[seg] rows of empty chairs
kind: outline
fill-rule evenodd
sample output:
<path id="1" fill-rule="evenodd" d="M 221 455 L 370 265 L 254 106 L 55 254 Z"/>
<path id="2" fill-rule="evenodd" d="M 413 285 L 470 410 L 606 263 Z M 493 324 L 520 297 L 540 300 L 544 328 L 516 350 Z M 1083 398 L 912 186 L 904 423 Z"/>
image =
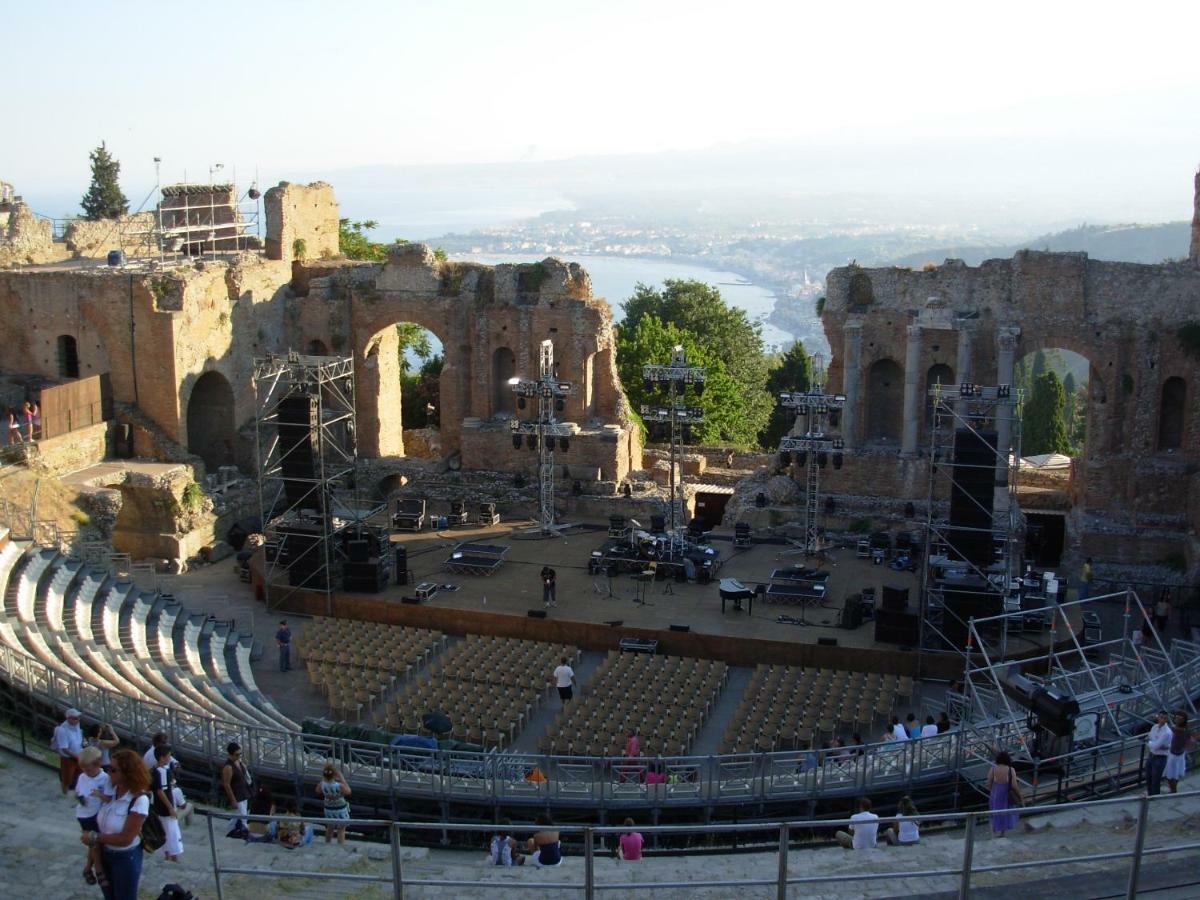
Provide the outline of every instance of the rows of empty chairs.
<path id="1" fill-rule="evenodd" d="M 304 627 L 303 633 L 295 639 L 298 654 L 306 663 L 310 683 L 324 693 L 329 702 L 331 717 L 358 722 L 364 714 L 372 715 L 398 680 L 403 680 L 446 645 L 446 636 L 439 631 L 363 621 L 317 617 Z"/>
<path id="2" fill-rule="evenodd" d="M 664 657 L 612 651 L 586 686 L 583 696 L 573 700 L 559 713 L 539 746 L 544 752 L 589 756 L 622 756 L 630 728 L 638 729 L 639 756 L 686 755 L 712 709 L 729 676 L 724 662 L 684 657 Z"/>
<path id="3" fill-rule="evenodd" d="M 470 635 L 455 643 L 434 659 L 427 675 L 409 682 L 376 718 L 392 732 L 416 733 L 422 731 L 424 715 L 431 712 L 445 712 L 455 726 L 453 738 L 489 747 L 507 747 L 513 742 L 548 694 L 552 671 L 564 657 L 573 663 L 581 656 L 577 648 L 550 643 L 484 636 Z"/>
<path id="4" fill-rule="evenodd" d="M 289 730 L 297 728 L 257 687 L 251 671 L 252 638 L 204 614 L 189 614 L 170 594 L 140 589 L 133 579 L 61 554 L 58 550 L 6 541 L 0 549 L 0 585 L 3 589 L 3 606 L 0 612 L 0 642 L 34 658 L 55 671 L 128 696 L 226 720 Z"/>
<path id="5" fill-rule="evenodd" d="M 726 728 L 720 748 L 721 753 L 765 752 L 781 750 L 801 750 L 832 741 L 837 734 L 846 737 L 857 731 L 867 743 L 878 740 L 900 700 L 910 700 L 914 689 L 912 677 L 813 668 L 760 664 L 756 669 L 736 711 Z"/>

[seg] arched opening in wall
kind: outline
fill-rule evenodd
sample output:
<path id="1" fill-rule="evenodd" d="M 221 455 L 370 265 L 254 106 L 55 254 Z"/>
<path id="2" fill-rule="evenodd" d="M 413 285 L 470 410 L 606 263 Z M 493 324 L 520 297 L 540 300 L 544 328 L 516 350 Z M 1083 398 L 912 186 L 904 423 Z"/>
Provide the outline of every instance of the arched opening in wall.
<path id="1" fill-rule="evenodd" d="M 56 341 L 56 360 L 59 377 L 74 379 L 79 378 L 80 370 L 76 338 L 70 335 L 59 335 Z"/>
<path id="2" fill-rule="evenodd" d="M 1021 430 L 1021 454 L 1023 458 L 1043 457 L 1049 454 L 1061 454 L 1073 457 L 1082 455 L 1088 442 L 1091 387 L 1093 381 L 1089 359 L 1076 352 L 1063 348 L 1048 347 L 1028 352 L 1018 360 L 1015 367 L 1015 386 L 1022 395 Z"/>
<path id="3" fill-rule="evenodd" d="M 1162 385 L 1158 416 L 1158 436 L 1157 449 L 1161 451 L 1167 450 L 1182 449 L 1186 425 L 1186 384 L 1183 378 L 1174 376 L 1165 380 Z"/>
<path id="4" fill-rule="evenodd" d="M 890 359 L 882 359 L 875 362 L 869 370 L 867 380 L 867 410 L 866 433 L 868 442 L 889 443 L 900 443 L 903 413 L 903 391 L 904 373 L 899 364 Z"/>
<path id="5" fill-rule="evenodd" d="M 308 355 L 317 356 L 329 356 L 328 346 L 322 341 L 318 339 L 309 340 L 306 350 Z"/>
<path id="6" fill-rule="evenodd" d="M 499 347 L 493 352 L 492 361 L 492 387 L 493 391 L 491 411 L 493 417 L 510 414 L 515 410 L 516 401 L 509 381 L 516 376 L 516 361 L 514 352 L 509 347 Z M 535 372 L 531 377 L 537 377 Z"/>
<path id="7" fill-rule="evenodd" d="M 378 405 L 378 426 L 381 432 L 394 436 L 400 431 L 405 455 L 432 458 L 440 457 L 440 438 L 436 435 L 441 423 L 442 397 L 443 342 L 437 335 L 420 324 L 405 321 L 386 328 L 375 335 L 368 344 L 365 365 L 377 369 L 381 399 Z M 380 441 L 385 445 L 397 446 L 394 441 Z"/>
<path id="8" fill-rule="evenodd" d="M 933 395 L 933 389 L 939 386 L 943 397 L 954 395 L 958 393 L 958 388 L 955 382 L 953 370 L 946 364 L 938 363 L 928 369 L 923 387 L 923 395 L 925 399 L 925 426 L 927 430 L 932 426 L 935 405 Z"/>
<path id="9" fill-rule="evenodd" d="M 236 431 L 234 393 L 227 379 L 219 372 L 209 371 L 200 376 L 194 384 L 187 404 L 186 423 L 188 439 L 188 451 L 202 458 L 208 472 L 215 472 L 219 466 L 235 464 L 235 445 Z"/>

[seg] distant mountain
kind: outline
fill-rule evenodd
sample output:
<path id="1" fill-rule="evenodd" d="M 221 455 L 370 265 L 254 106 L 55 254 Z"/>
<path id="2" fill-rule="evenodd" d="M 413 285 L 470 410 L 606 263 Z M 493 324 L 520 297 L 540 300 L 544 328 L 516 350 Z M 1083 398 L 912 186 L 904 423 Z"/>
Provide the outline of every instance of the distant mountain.
<path id="1" fill-rule="evenodd" d="M 1008 245 L 955 246 L 933 249 L 895 258 L 892 264 L 919 267 L 929 262 L 940 264 L 946 259 L 960 259 L 970 265 L 977 265 L 986 259 L 1009 258 L 1020 249 L 1045 250 L 1062 252 L 1085 251 L 1093 259 L 1145 263 L 1160 263 L 1166 259 L 1187 257 L 1190 234 L 1190 223 L 1182 221 L 1156 225 L 1137 225 L 1081 226 L 1077 228 L 1041 236 L 1024 243 Z"/>

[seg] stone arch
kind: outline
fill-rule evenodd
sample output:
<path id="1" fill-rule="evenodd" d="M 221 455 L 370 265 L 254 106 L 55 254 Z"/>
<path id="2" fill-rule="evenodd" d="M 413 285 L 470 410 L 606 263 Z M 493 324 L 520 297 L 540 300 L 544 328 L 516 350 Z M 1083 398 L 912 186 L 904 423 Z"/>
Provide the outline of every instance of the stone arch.
<path id="1" fill-rule="evenodd" d="M 1182 449 L 1186 427 L 1186 383 L 1182 377 L 1173 376 L 1166 379 L 1161 386 L 1160 399 L 1158 410 L 1158 432 L 1157 449 L 1161 451 L 1166 450 Z"/>
<path id="2" fill-rule="evenodd" d="M 306 354 L 316 356 L 329 356 L 328 346 L 321 339 L 312 339 L 307 343 Z"/>
<path id="3" fill-rule="evenodd" d="M 202 374 L 194 383 L 187 403 L 186 422 L 188 441 L 188 450 L 202 459 L 208 471 L 215 471 L 219 466 L 235 464 L 235 445 L 236 433 L 234 392 L 228 380 L 219 372 L 209 371 Z"/>
<path id="4" fill-rule="evenodd" d="M 502 346 L 495 349 L 492 355 L 492 401 L 491 412 L 493 416 L 503 413 L 511 413 L 515 407 L 514 395 L 508 382 L 512 378 L 516 376 L 516 358 L 512 349 L 506 346 Z"/>
<path id="5" fill-rule="evenodd" d="M 867 401 L 866 434 L 868 441 L 881 441 L 899 444 L 902 426 L 904 373 L 900 365 L 892 359 L 884 358 L 873 363 L 867 374 Z"/>
<path id="6" fill-rule="evenodd" d="M 56 361 L 59 378 L 79 379 L 80 371 L 77 340 L 73 335 L 64 335 L 57 336 L 56 343 Z"/>
<path id="7" fill-rule="evenodd" d="M 940 384 L 943 391 L 950 391 L 955 384 L 955 377 L 953 369 L 946 363 L 936 363 L 927 370 L 923 390 L 925 413 L 924 421 L 927 429 L 932 427 L 934 403 L 931 391 L 935 386 Z"/>

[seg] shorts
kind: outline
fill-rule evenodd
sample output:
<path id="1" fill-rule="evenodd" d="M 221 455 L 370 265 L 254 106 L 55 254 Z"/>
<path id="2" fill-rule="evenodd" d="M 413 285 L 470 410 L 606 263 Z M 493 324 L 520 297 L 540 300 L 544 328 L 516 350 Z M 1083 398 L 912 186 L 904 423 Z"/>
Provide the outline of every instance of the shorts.
<path id="1" fill-rule="evenodd" d="M 573 696 L 573 690 L 571 685 L 557 688 L 560 697 L 563 701 L 570 700 Z"/>

